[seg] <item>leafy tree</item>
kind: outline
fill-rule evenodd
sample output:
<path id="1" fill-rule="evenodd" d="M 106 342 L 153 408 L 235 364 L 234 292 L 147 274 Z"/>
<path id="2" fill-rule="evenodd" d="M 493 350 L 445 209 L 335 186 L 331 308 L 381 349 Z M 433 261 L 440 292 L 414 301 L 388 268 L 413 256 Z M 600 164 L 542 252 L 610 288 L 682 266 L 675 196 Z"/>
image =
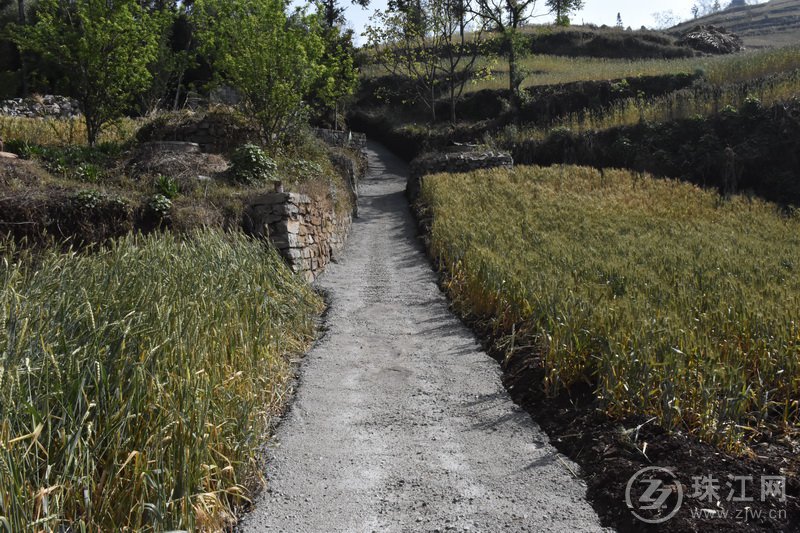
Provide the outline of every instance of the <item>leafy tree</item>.
<path id="1" fill-rule="evenodd" d="M 365 33 L 368 46 L 372 48 L 376 62 L 382 65 L 392 74 L 410 80 L 413 87 L 415 100 L 422 102 L 431 114 L 431 120 L 436 121 L 436 105 L 440 68 L 440 62 L 434 50 L 436 44 L 427 39 L 427 30 L 421 20 L 416 19 L 416 10 L 393 10 L 390 6 L 388 10 L 375 12 Z"/>
<path id="2" fill-rule="evenodd" d="M 451 123 L 456 123 L 456 105 L 467 83 L 474 77 L 477 59 L 481 51 L 482 35 L 485 26 L 479 24 L 475 14 L 471 7 L 471 0 L 440 0 L 435 2 L 431 14 L 440 21 L 434 25 L 434 31 L 438 31 L 438 40 L 441 44 L 438 53 L 442 60 L 441 66 L 450 110 L 450 119 Z M 472 29 L 469 33 L 465 30 L 468 26 Z"/>
<path id="3" fill-rule="evenodd" d="M 139 96 L 138 103 L 140 112 L 145 115 L 167 107 L 167 100 L 174 92 L 176 97 L 179 97 L 181 83 L 185 72 L 194 61 L 190 52 L 191 40 L 180 39 L 176 30 L 179 25 L 185 24 L 186 18 L 185 5 L 177 0 L 161 0 L 145 6 L 157 24 L 158 42 L 156 56 L 148 67 L 152 75 L 152 82 L 147 90 Z"/>
<path id="4" fill-rule="evenodd" d="M 321 33 L 324 45 L 324 49 L 320 62 L 320 72 L 312 84 L 309 94 L 309 100 L 314 103 L 318 110 L 332 110 L 334 127 L 338 130 L 339 122 L 339 108 L 343 101 L 354 93 L 358 83 L 358 72 L 354 62 L 354 48 L 352 40 L 353 33 L 349 30 L 343 32 L 339 27 L 324 27 Z"/>
<path id="5" fill-rule="evenodd" d="M 583 8 L 585 4 L 584 0 L 546 0 L 546 5 L 555 16 L 555 24 L 559 26 L 569 26 L 570 22 L 569 15 L 572 12 L 577 11 Z"/>
<path id="6" fill-rule="evenodd" d="M 344 15 L 345 8 L 341 6 L 337 0 L 320 0 L 320 5 L 322 9 L 324 23 L 328 28 L 332 28 L 342 23 L 344 20 L 343 13 Z M 368 7 L 370 0 L 352 0 L 353 5 L 358 5 L 364 8 Z"/>
<path id="7" fill-rule="evenodd" d="M 525 51 L 525 41 L 519 33 L 520 28 L 533 17 L 536 4 L 536 0 L 476 0 L 476 13 L 495 30 L 501 33 L 509 68 L 509 88 L 514 106 L 518 107 L 520 87 L 526 75 L 519 69 L 518 59 Z"/>
<path id="8" fill-rule="evenodd" d="M 40 0 L 37 13 L 38 21 L 32 26 L 17 26 L 11 34 L 21 49 L 34 51 L 59 65 L 68 73 L 72 92 L 80 102 L 86 121 L 88 143 L 94 146 L 103 127 L 123 115 L 138 94 L 146 90 L 152 79 L 148 66 L 156 57 L 158 35 L 156 19 L 137 0 Z"/>
<path id="9" fill-rule="evenodd" d="M 303 117 L 304 99 L 317 79 L 326 70 L 321 64 L 324 47 L 317 18 L 299 11 L 289 18 L 283 0 L 196 0 L 194 7 L 194 17 L 198 30 L 201 51 L 210 59 L 218 77 L 230 84 L 241 93 L 245 110 L 257 120 L 265 136 L 280 142 L 286 140 Z"/>
<path id="10" fill-rule="evenodd" d="M 422 102 L 430 112 L 432 121 L 437 119 L 437 100 L 442 93 L 446 93 L 450 106 L 450 120 L 456 122 L 455 108 L 466 84 L 473 77 L 481 39 L 482 25 L 475 26 L 472 32 L 466 32 L 467 25 L 475 19 L 467 0 L 417 0 L 411 9 L 380 12 L 373 18 L 374 24 L 367 29 L 368 44 L 373 48 L 376 60 L 392 73 L 412 80 L 416 99 Z"/>

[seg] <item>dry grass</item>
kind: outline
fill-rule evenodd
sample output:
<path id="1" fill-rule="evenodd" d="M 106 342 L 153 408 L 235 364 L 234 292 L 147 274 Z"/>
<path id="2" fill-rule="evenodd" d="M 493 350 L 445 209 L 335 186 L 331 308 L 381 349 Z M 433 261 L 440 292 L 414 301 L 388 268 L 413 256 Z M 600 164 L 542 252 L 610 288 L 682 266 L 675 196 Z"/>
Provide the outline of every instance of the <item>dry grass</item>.
<path id="1" fill-rule="evenodd" d="M 86 145 L 86 127 L 83 118 L 62 119 L 52 118 L 24 118 L 0 116 L 0 137 L 7 141 L 14 140 L 34 145 L 53 146 L 64 146 Z M 133 139 L 142 122 L 138 120 L 128 119 L 122 119 L 105 127 L 97 142 L 106 143 L 125 144 Z"/>

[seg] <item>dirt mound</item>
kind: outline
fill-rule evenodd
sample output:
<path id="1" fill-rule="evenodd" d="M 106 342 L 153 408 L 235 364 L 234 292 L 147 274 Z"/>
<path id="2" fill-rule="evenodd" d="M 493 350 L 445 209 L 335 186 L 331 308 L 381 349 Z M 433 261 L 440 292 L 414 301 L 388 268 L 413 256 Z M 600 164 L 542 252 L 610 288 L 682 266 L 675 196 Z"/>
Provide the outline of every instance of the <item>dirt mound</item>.
<path id="1" fill-rule="evenodd" d="M 678 45 L 687 46 L 701 52 L 711 54 L 730 54 L 740 51 L 744 48 L 742 40 L 739 36 L 721 27 L 698 25 L 684 34 L 682 38 L 678 41 Z"/>
<path id="2" fill-rule="evenodd" d="M 34 161 L 10 158 L 0 157 L 0 189 L 25 187 L 38 185 L 48 177 L 47 173 L 39 164 Z"/>
<path id="3" fill-rule="evenodd" d="M 198 183 L 212 179 L 221 179 L 229 167 L 229 162 L 225 157 L 216 154 L 168 151 L 144 148 L 136 151 L 128 164 L 131 175 L 139 179 L 157 178 L 163 176 L 174 179 L 182 193 L 186 193 L 196 187 Z"/>

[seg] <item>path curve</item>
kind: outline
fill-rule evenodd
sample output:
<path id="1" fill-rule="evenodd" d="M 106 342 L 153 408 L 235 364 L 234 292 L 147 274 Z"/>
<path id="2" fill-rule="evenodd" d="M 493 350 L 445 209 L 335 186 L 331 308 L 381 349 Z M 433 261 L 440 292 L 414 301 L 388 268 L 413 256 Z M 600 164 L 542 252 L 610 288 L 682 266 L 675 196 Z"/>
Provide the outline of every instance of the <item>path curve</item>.
<path id="1" fill-rule="evenodd" d="M 499 365 L 478 347 L 474 336 L 451 312 L 415 234 L 415 227 L 404 196 L 406 166 L 380 145 L 370 143 L 368 151 L 370 169 L 360 188 L 360 217 L 355 224 L 341 263 L 330 266 L 319 282 L 332 298 L 325 336 L 304 360 L 299 391 L 286 419 L 282 422 L 271 445 L 267 467 L 268 486 L 240 527 L 243 532 L 267 532 L 504 531 L 567 532 L 602 531 L 597 516 L 585 498 L 585 485 L 570 474 L 578 468 L 556 452 L 545 435 L 525 412 L 512 403 L 501 383 Z"/>

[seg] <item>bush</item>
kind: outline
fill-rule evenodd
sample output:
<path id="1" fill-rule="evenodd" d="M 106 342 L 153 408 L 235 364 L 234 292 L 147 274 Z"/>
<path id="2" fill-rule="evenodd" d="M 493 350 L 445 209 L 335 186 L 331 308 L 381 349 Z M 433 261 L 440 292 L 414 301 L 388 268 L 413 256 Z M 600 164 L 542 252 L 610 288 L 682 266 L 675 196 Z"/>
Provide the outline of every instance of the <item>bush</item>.
<path id="1" fill-rule="evenodd" d="M 159 175 L 155 182 L 155 186 L 159 194 L 171 200 L 177 197 L 179 193 L 178 185 L 175 179 L 170 176 Z"/>
<path id="2" fill-rule="evenodd" d="M 231 158 L 231 176 L 234 181 L 241 184 L 250 185 L 276 180 L 277 164 L 258 146 L 251 144 L 245 144 L 236 150 Z"/>
<path id="3" fill-rule="evenodd" d="M 172 201 L 162 194 L 154 194 L 148 201 L 146 207 L 149 213 L 159 219 L 164 219 L 168 217 L 172 207 Z"/>

